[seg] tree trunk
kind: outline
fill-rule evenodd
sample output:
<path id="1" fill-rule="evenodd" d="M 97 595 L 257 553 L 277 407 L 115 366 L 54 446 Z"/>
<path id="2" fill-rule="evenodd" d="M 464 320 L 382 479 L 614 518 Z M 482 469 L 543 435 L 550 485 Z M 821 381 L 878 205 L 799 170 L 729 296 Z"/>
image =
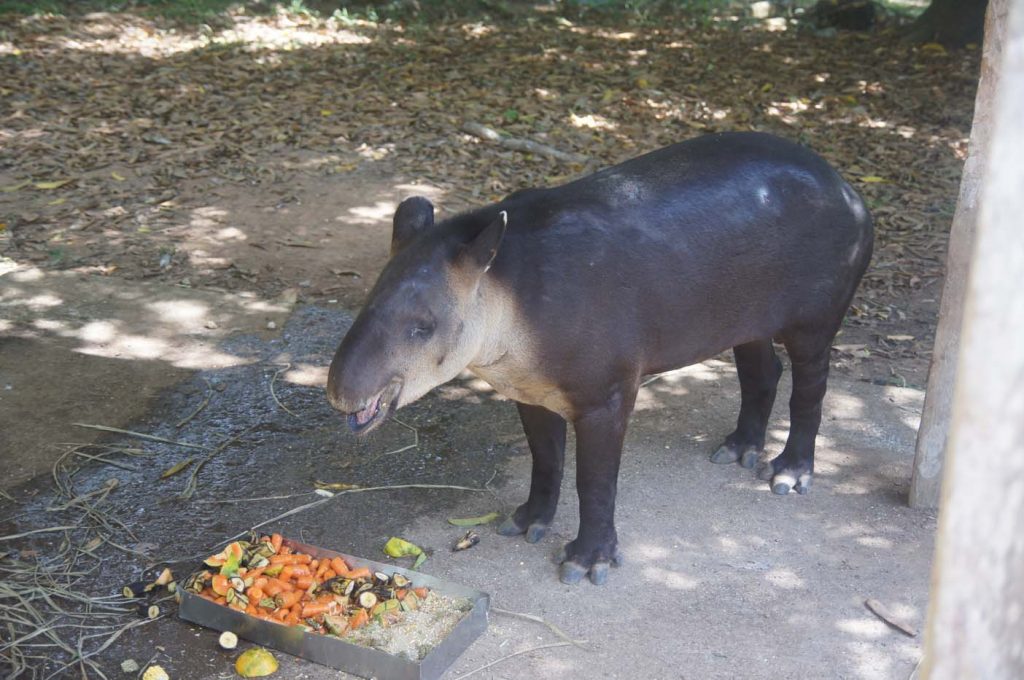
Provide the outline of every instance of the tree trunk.
<path id="1" fill-rule="evenodd" d="M 910 41 L 923 43 L 934 42 L 950 46 L 961 46 L 971 43 L 981 43 L 983 34 L 986 6 L 989 0 L 932 0 L 930 5 L 908 29 L 905 37 Z"/>
<path id="2" fill-rule="evenodd" d="M 1019 338 L 1024 321 L 1024 229 L 1020 228 L 1024 207 L 1024 127 L 1020 124 L 1024 117 L 1024 3 L 1017 0 L 991 0 L 985 40 L 986 57 L 992 57 L 991 67 L 999 72 L 997 96 L 978 105 L 992 109 L 993 133 L 980 199 L 975 241 L 965 305 L 963 334 L 949 442 L 921 676 L 923 680 L 1024 679 L 1024 454 L 1024 345 Z M 989 51 L 990 36 L 1004 35 L 1001 59 Z"/>
<path id="3" fill-rule="evenodd" d="M 939 502 L 944 454 L 953 405 L 953 394 L 959 351 L 964 302 L 978 210 L 979 193 L 988 161 L 994 110 L 993 104 L 998 85 L 998 71 L 1006 27 L 1005 23 L 994 23 L 990 12 L 987 27 L 967 161 L 964 166 L 957 205 L 951 228 L 939 317 L 921 423 L 918 434 L 909 499 L 911 507 L 936 508 Z"/>

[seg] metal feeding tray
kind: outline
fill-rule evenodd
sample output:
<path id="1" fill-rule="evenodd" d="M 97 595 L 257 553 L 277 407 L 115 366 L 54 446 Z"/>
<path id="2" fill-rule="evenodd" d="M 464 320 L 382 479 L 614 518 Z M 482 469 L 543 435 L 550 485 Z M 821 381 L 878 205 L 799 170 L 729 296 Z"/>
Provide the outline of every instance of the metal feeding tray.
<path id="1" fill-rule="evenodd" d="M 417 586 L 424 586 L 437 594 L 451 598 L 465 598 L 472 605 L 446 637 L 418 661 L 350 643 L 334 636 L 308 632 L 299 627 L 265 621 L 206 599 L 180 588 L 179 618 L 220 631 L 230 631 L 249 641 L 358 676 L 391 680 L 436 680 L 487 629 L 489 596 L 484 593 L 413 571 L 312 546 L 285 539 L 283 544 L 298 552 L 307 553 L 318 559 L 340 557 L 354 567 L 367 566 L 372 571 L 403 574 Z"/>

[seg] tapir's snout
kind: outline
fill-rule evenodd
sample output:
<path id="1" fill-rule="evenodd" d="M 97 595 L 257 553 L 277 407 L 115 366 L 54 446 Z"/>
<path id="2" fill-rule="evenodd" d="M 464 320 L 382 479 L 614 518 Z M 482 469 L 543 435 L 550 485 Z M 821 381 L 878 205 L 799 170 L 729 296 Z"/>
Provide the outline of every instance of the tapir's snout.
<path id="1" fill-rule="evenodd" d="M 333 408 L 348 416 L 349 427 L 357 434 L 364 434 L 374 429 L 382 423 L 396 406 L 403 386 L 401 377 L 391 377 L 390 379 L 371 381 L 372 377 L 380 374 L 372 370 L 364 363 L 359 362 L 353 354 L 347 351 L 347 343 L 343 342 L 333 360 L 329 370 L 326 393 L 328 401 Z"/>

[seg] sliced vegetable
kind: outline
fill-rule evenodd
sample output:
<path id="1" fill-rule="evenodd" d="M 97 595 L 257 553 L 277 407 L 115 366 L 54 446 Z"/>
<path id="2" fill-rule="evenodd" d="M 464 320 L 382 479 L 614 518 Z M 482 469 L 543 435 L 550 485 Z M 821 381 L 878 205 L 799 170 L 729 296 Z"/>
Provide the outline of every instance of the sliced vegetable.
<path id="1" fill-rule="evenodd" d="M 263 648 L 252 648 L 242 653 L 235 662 L 235 670 L 243 678 L 262 677 L 270 675 L 277 671 L 279 666 L 275 657 L 267 650 Z"/>
<path id="2" fill-rule="evenodd" d="M 219 636 L 218 643 L 220 647 L 226 650 L 233 650 L 237 647 L 238 641 L 238 636 L 234 633 L 229 631 L 225 631 Z"/>

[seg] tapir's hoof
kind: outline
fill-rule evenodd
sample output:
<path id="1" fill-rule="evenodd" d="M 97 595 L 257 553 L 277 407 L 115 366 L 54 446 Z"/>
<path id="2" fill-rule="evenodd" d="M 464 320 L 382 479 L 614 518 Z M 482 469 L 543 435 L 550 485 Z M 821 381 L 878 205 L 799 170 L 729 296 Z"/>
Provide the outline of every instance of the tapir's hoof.
<path id="1" fill-rule="evenodd" d="M 542 539 L 547 533 L 549 527 L 546 525 L 535 523 L 529 526 L 526 531 L 525 540 L 529 543 L 536 543 Z"/>
<path id="2" fill-rule="evenodd" d="M 525 538 L 528 543 L 535 543 L 539 541 L 548 533 L 549 525 L 536 522 L 531 524 L 525 528 L 521 527 L 515 519 L 515 515 L 511 515 L 498 527 L 497 531 L 500 535 L 507 536 L 513 536 L 525 534 Z"/>
<path id="3" fill-rule="evenodd" d="M 761 451 L 754 447 L 749 447 L 743 451 L 740 460 L 740 464 L 743 468 L 752 469 L 756 466 L 760 458 Z"/>
<path id="4" fill-rule="evenodd" d="M 579 583 L 588 572 L 587 568 L 572 561 L 566 561 L 561 564 L 560 569 L 560 579 L 562 583 L 573 585 Z"/>
<path id="5" fill-rule="evenodd" d="M 805 495 L 809 492 L 813 477 L 810 471 L 799 471 L 785 468 L 777 473 L 773 462 L 769 461 L 759 468 L 758 475 L 761 479 L 769 482 L 773 494 L 787 496 L 791 490 L 796 490 L 798 494 Z"/>
<path id="6" fill-rule="evenodd" d="M 603 585 L 607 582 L 609 569 L 609 562 L 597 562 L 590 569 L 589 576 L 593 585 Z"/>
<path id="7" fill-rule="evenodd" d="M 591 582 L 595 585 L 603 585 L 608 581 L 609 566 L 620 567 L 623 561 L 621 552 L 616 547 L 613 555 L 610 560 L 597 560 L 589 569 L 573 559 L 568 558 L 568 546 L 564 546 L 554 557 L 554 561 L 560 565 L 560 580 L 567 584 L 577 584 L 584 575 L 588 575 Z"/>
<path id="8" fill-rule="evenodd" d="M 515 519 L 515 515 L 511 515 L 497 528 L 497 533 L 503 536 L 514 536 L 522 534 L 526 532 L 526 528 L 519 526 Z"/>
<path id="9" fill-rule="evenodd" d="M 719 464 L 729 464 L 737 462 L 740 458 L 740 452 L 736 447 L 724 444 L 711 455 L 710 460 L 712 463 Z"/>
<path id="10" fill-rule="evenodd" d="M 740 446 L 733 444 L 726 443 L 717 449 L 710 457 L 711 462 L 717 464 L 727 464 L 739 462 L 742 467 L 749 469 L 754 467 L 757 463 L 760 457 L 761 452 L 759 448 L 754 446 Z"/>

